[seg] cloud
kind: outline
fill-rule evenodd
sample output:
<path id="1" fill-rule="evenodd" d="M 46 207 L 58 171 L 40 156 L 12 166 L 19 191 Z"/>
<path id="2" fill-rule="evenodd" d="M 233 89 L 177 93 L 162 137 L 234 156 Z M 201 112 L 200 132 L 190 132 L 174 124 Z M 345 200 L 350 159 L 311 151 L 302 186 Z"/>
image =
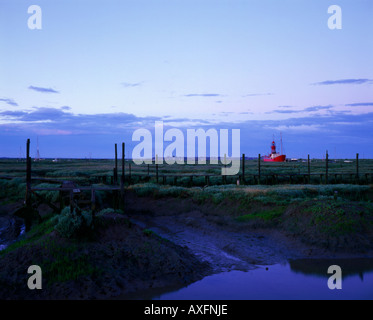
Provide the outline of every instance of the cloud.
<path id="1" fill-rule="evenodd" d="M 253 94 L 249 94 L 243 95 L 243 97 L 247 97 L 260 96 L 266 96 L 273 95 L 273 93 L 251 93 Z"/>
<path id="2" fill-rule="evenodd" d="M 328 106 L 313 106 L 305 108 L 301 110 L 290 110 L 288 109 L 293 107 L 289 106 L 280 106 L 277 108 L 283 108 L 283 109 L 278 109 L 268 112 L 265 113 L 268 114 L 276 113 L 283 114 L 290 114 L 306 112 L 313 112 L 321 110 L 328 110 L 333 108 L 334 107 L 330 105 Z M 286 109 L 284 110 L 283 110 L 284 108 Z"/>
<path id="3" fill-rule="evenodd" d="M 13 99 L 5 98 L 0 98 L 0 101 L 2 101 L 9 105 L 14 106 L 18 106 L 18 105 Z"/>
<path id="4" fill-rule="evenodd" d="M 28 89 L 43 93 L 59 93 L 59 91 L 57 91 L 51 88 L 38 87 L 34 86 L 29 86 Z"/>
<path id="5" fill-rule="evenodd" d="M 297 157 L 310 154 L 314 157 L 321 157 L 325 151 L 336 146 L 341 151 L 338 156 L 347 156 L 360 152 L 373 143 L 373 137 L 366 133 L 371 131 L 373 120 L 373 112 L 356 115 L 332 112 L 328 112 L 323 115 L 312 113 L 305 113 L 303 117 L 296 116 L 285 119 L 257 120 L 250 120 L 242 115 L 240 121 L 234 122 L 228 116 L 215 121 L 202 120 L 187 118 L 157 117 L 141 117 L 131 114 L 121 112 L 102 114 L 75 114 L 70 111 L 59 108 L 35 108 L 28 110 L 6 111 L 0 112 L 0 141 L 4 141 L 0 150 L 0 156 L 18 156 L 19 145 L 24 143 L 28 137 L 43 136 L 44 149 L 43 156 L 60 157 L 83 157 L 94 150 L 94 157 L 113 157 L 112 143 L 126 141 L 126 150 L 132 150 L 136 143 L 132 141 L 132 133 L 139 128 L 145 128 L 153 132 L 155 120 L 164 120 L 164 130 L 173 127 L 182 129 L 184 134 L 188 128 L 217 129 L 241 129 L 241 151 L 251 156 L 269 152 L 269 142 L 274 134 L 283 133 L 285 151 L 288 157 Z"/>
<path id="6" fill-rule="evenodd" d="M 0 116 L 10 119 L 19 119 L 28 114 L 24 111 L 2 111 L 4 112 L 0 112 Z"/>
<path id="7" fill-rule="evenodd" d="M 351 107 L 360 106 L 373 106 L 373 102 L 365 102 L 363 103 L 359 103 L 345 104 L 345 106 L 353 106 Z"/>
<path id="8" fill-rule="evenodd" d="M 71 107 L 67 106 L 62 106 L 61 109 L 64 110 L 71 110 Z"/>
<path id="9" fill-rule="evenodd" d="M 126 88 L 135 87 L 141 86 L 143 84 L 143 80 L 142 82 L 132 83 L 126 82 L 122 82 L 121 85 Z"/>
<path id="10" fill-rule="evenodd" d="M 223 95 L 214 93 L 198 94 L 193 93 L 191 94 L 183 95 L 186 97 L 220 97 Z"/>
<path id="11" fill-rule="evenodd" d="M 325 130 L 326 129 L 317 124 L 308 125 L 302 124 L 298 125 L 280 125 L 276 127 L 269 127 L 269 128 L 284 132 L 290 132 L 288 131 L 295 132 L 317 132 L 321 130 Z"/>
<path id="12" fill-rule="evenodd" d="M 265 113 L 268 114 L 276 113 L 285 114 L 289 114 L 302 112 L 299 110 L 285 110 L 278 109 L 271 111 Z"/>
<path id="13" fill-rule="evenodd" d="M 341 79 L 339 80 L 328 80 L 326 81 L 313 83 L 312 85 L 327 85 L 344 84 L 358 84 L 373 83 L 373 80 L 371 79 Z"/>
<path id="14" fill-rule="evenodd" d="M 316 106 L 308 107 L 304 109 L 303 110 L 303 111 L 308 112 L 312 112 L 322 110 L 328 110 L 334 107 L 330 105 L 328 106 Z"/>
<path id="15" fill-rule="evenodd" d="M 19 126 L 19 129 L 33 129 L 37 128 L 46 132 L 51 132 L 59 130 L 62 132 L 75 134 L 80 133 L 92 134 L 92 132 L 97 133 L 111 134 L 109 132 L 116 132 L 125 129 L 144 127 L 157 120 L 162 120 L 158 117 L 138 117 L 132 114 L 117 112 L 118 113 L 96 114 L 75 114 L 66 110 L 61 110 L 61 108 L 39 107 L 35 107 L 31 110 L 15 111 L 6 111 L 0 112 L 0 121 L 8 125 L 14 125 Z"/>

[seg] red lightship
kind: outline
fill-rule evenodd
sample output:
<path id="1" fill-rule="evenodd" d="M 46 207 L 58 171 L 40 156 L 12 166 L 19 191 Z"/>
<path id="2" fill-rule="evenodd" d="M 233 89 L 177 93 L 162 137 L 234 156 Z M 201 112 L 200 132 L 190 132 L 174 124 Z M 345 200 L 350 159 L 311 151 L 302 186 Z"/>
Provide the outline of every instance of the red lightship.
<path id="1" fill-rule="evenodd" d="M 286 158 L 286 155 L 283 155 L 282 152 L 282 137 L 281 140 L 281 153 L 277 153 L 276 150 L 276 145 L 274 140 L 272 141 L 271 150 L 271 154 L 268 155 L 263 157 L 263 161 L 268 162 L 285 162 Z"/>

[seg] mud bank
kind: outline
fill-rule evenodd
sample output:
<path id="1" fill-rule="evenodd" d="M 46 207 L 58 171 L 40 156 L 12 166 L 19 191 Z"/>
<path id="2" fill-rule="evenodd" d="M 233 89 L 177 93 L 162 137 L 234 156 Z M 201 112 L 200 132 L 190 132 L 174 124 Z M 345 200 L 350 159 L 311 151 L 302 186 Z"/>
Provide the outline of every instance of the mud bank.
<path id="1" fill-rule="evenodd" d="M 247 271 L 258 267 L 285 263 L 290 260 L 316 258 L 338 259 L 343 258 L 373 257 L 370 246 L 373 233 L 371 232 L 372 218 L 371 212 L 363 205 L 347 202 L 338 207 L 326 202 L 320 202 L 319 206 L 326 214 L 310 211 L 307 202 L 292 204 L 286 206 L 252 201 L 244 204 L 231 200 L 225 200 L 217 204 L 209 200 L 202 202 L 188 196 L 165 197 L 141 196 L 130 190 L 126 194 L 125 214 L 107 214 L 101 217 L 93 236 L 88 239 L 70 240 L 62 237 L 48 221 L 40 226 L 17 247 L 8 252 L 0 252 L 0 299 L 130 299 L 151 297 L 151 292 L 180 288 L 210 275 L 234 270 Z M 41 266 L 43 271 L 43 291 L 32 291 L 27 288 L 27 267 L 35 264 Z M 329 228 L 334 225 L 342 227 L 335 230 Z M 346 232 L 338 234 L 344 227 Z M 356 230 L 362 231 L 357 236 Z"/>
<path id="2" fill-rule="evenodd" d="M 158 236 L 151 232 L 129 222 L 123 215 L 109 214 L 102 218 L 96 231 L 93 239 L 70 240 L 60 237 L 55 230 L 40 237 L 32 240 L 9 252 L 0 253 L 0 299 L 111 299 L 125 294 L 130 295 L 138 291 L 165 287 L 171 285 L 178 287 L 182 287 L 200 279 L 211 272 L 210 266 L 206 263 L 201 262 L 185 248 L 179 246 Z M 26 271 L 30 265 L 39 265 L 43 272 L 42 290 L 29 290 L 27 286 L 29 275 Z M 51 226 L 43 225 L 44 229 Z"/>
<path id="3" fill-rule="evenodd" d="M 318 235 L 316 231 L 312 234 L 307 234 L 299 228 L 295 232 L 291 229 L 293 220 L 298 219 L 301 226 L 304 221 L 294 217 L 296 210 L 292 205 L 284 209 L 282 222 L 270 223 L 259 220 L 250 220 L 244 223 L 237 217 L 262 210 L 269 210 L 266 206 L 259 205 L 248 210 L 243 209 L 236 203 L 227 202 L 217 205 L 210 202 L 201 204 L 188 198 L 173 198 L 155 199 L 151 197 L 142 198 L 133 193 L 127 197 L 127 207 L 128 213 L 132 220 L 145 228 L 149 228 L 173 242 L 186 247 L 200 259 L 211 264 L 214 272 L 221 272 L 233 270 L 249 270 L 259 265 L 268 265 L 286 262 L 291 259 L 319 258 L 320 259 L 373 257 L 373 251 L 369 242 L 371 234 L 365 235 L 351 235 L 343 237 L 337 237 L 337 244 L 325 245 L 325 239 Z M 312 230 L 312 226 L 307 219 L 306 229 Z M 366 247 L 359 246 L 360 243 L 368 243 Z M 338 241 L 346 245 L 342 247 Z"/>

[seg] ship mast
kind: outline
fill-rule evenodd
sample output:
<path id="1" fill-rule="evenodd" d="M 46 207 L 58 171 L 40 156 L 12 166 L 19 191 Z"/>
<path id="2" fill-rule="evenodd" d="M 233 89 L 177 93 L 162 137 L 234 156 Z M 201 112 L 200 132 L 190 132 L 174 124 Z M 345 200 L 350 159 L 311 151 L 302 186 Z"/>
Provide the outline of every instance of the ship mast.
<path id="1" fill-rule="evenodd" d="M 283 154 L 283 150 L 282 139 L 282 134 L 280 131 L 280 137 L 281 151 L 281 156 Z"/>

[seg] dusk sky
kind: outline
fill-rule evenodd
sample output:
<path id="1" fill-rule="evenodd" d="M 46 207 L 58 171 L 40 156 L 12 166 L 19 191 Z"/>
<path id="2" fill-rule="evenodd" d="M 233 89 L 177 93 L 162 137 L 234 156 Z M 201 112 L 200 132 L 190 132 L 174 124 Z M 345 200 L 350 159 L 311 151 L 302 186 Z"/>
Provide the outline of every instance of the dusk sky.
<path id="1" fill-rule="evenodd" d="M 131 141 L 132 133 L 139 128 L 154 130 L 154 121 L 164 121 L 166 128 L 193 129 L 241 129 L 241 152 L 251 157 L 269 153 L 273 134 L 278 144 L 281 131 L 286 157 L 323 157 L 327 149 L 331 158 L 353 158 L 358 152 L 362 158 L 373 158 L 373 1 L 369 0 L 158 0 L 82 0 L 46 1 L 0 0 L 0 157 L 24 157 L 27 137 L 31 140 L 34 157 L 38 138 L 41 157 L 105 158 L 114 156 L 114 143 L 126 142 L 127 157 L 137 143 Z M 35 4 L 42 9 L 42 30 L 28 28 L 29 6 Z M 337 4 L 342 10 L 342 29 L 330 29 L 328 7 Z"/>

